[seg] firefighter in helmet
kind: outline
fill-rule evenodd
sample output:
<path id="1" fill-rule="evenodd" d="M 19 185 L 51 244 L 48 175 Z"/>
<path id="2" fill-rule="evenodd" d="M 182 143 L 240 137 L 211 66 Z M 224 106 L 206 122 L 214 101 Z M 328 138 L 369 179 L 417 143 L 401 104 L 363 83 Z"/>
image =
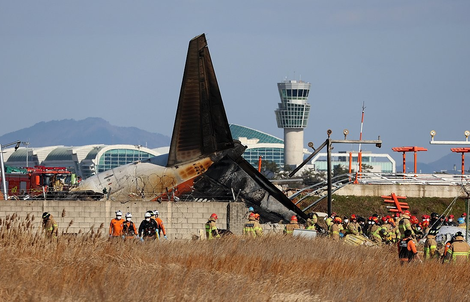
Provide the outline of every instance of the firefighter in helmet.
<path id="1" fill-rule="evenodd" d="M 342 221 L 341 217 L 337 216 L 333 219 L 333 224 L 330 226 L 329 231 L 330 237 L 334 240 L 339 240 L 342 234 L 343 228 Z"/>
<path id="2" fill-rule="evenodd" d="M 255 226 L 256 220 L 255 213 L 250 213 L 248 218 L 248 222 L 245 223 L 243 229 L 243 235 L 249 237 L 256 238 L 257 236 Z"/>
<path id="3" fill-rule="evenodd" d="M 437 250 L 437 244 L 436 240 L 437 230 L 433 229 L 431 230 L 430 230 L 426 237 L 426 239 L 424 243 L 424 259 L 427 260 L 435 258 L 439 259 L 439 253 Z"/>
<path id="4" fill-rule="evenodd" d="M 43 222 L 43 228 L 47 239 L 48 238 L 57 238 L 58 234 L 58 225 L 51 214 L 48 212 L 44 212 L 42 216 Z"/>
<path id="5" fill-rule="evenodd" d="M 115 212 L 116 216 L 116 217 L 111 220 L 110 224 L 109 233 L 109 237 L 112 238 L 120 238 L 122 235 L 123 224 L 125 221 L 126 220 L 122 219 L 122 212 L 119 210 Z"/>
<path id="6" fill-rule="evenodd" d="M 294 230 L 294 229 L 298 229 L 300 228 L 297 217 L 296 215 L 293 215 L 290 220 L 290 223 L 286 225 L 285 226 L 284 230 L 284 234 L 292 235 Z"/>
<path id="7" fill-rule="evenodd" d="M 208 221 L 206 222 L 205 227 L 206 239 L 210 239 L 209 240 L 216 238 L 220 238 L 220 233 L 219 235 L 218 229 L 216 225 L 216 221 L 218 218 L 218 217 L 214 212 L 210 217 Z"/>
<path id="8" fill-rule="evenodd" d="M 125 216 L 126 217 L 126 221 L 123 224 L 123 229 L 122 234 L 123 232 L 123 238 L 127 240 L 128 239 L 134 239 L 137 234 L 137 230 L 135 225 L 132 220 L 132 215 L 129 211 Z"/>
<path id="9" fill-rule="evenodd" d="M 455 234 L 453 239 L 445 253 L 444 258 L 446 262 L 450 262 L 451 259 L 455 263 L 463 263 L 468 262 L 470 254 L 470 247 L 468 243 L 464 239 L 463 233 L 459 231 Z"/>
<path id="10" fill-rule="evenodd" d="M 141 241 L 148 240 L 155 240 L 156 238 L 156 223 L 152 221 L 150 212 L 146 212 L 144 215 L 144 219 L 141 223 L 139 227 L 138 232 Z"/>

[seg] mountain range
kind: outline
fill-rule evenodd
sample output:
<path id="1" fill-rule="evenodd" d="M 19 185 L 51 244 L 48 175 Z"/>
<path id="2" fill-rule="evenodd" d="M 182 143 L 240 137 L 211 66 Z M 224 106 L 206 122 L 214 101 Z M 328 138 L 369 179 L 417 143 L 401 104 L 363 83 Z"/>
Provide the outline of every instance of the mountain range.
<path id="1" fill-rule="evenodd" d="M 107 145 L 120 144 L 141 145 L 150 148 L 156 148 L 170 145 L 170 137 L 156 133 L 152 133 L 133 127 L 121 127 L 112 125 L 108 122 L 101 118 L 92 117 L 77 121 L 73 119 L 56 120 L 45 122 L 40 122 L 30 127 L 8 133 L 0 137 L 0 142 L 10 142 L 19 140 L 24 142 L 28 142 L 30 148 L 34 148 L 57 145 L 72 146 L 79 146 L 95 144 L 103 144 Z"/>
<path id="2" fill-rule="evenodd" d="M 150 148 L 155 148 L 169 146 L 172 138 L 158 133 L 153 133 L 134 127 L 121 127 L 113 125 L 101 118 L 94 117 L 90 117 L 85 119 L 77 121 L 73 119 L 55 120 L 46 122 L 40 122 L 30 127 L 8 133 L 0 137 L 0 142 L 12 142 L 18 140 L 29 143 L 29 147 L 34 148 L 59 145 L 70 146 L 79 146 L 95 144 L 103 144 L 107 145 L 120 144 L 141 145 Z M 454 153 L 450 153 L 436 161 L 428 163 L 417 162 L 417 168 L 419 173 L 431 173 L 440 172 L 452 174 L 459 174 L 461 165 L 460 157 Z M 414 162 L 408 161 L 406 167 L 413 168 Z M 404 170 L 402 165 L 396 167 L 398 173 Z"/>

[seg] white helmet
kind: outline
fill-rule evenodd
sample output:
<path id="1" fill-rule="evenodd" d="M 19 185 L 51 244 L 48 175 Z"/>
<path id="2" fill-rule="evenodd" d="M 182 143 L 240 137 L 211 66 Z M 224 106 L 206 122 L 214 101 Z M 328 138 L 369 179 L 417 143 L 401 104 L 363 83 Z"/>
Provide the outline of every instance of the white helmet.
<path id="1" fill-rule="evenodd" d="M 159 211 L 158 210 L 154 210 L 153 212 L 155 216 L 158 216 L 159 215 Z"/>
<path id="2" fill-rule="evenodd" d="M 150 218 L 151 216 L 152 215 L 148 212 L 145 213 L 145 218 Z"/>
<path id="3" fill-rule="evenodd" d="M 122 216 L 122 212 L 119 210 L 117 211 L 116 212 L 116 216 Z"/>
<path id="4" fill-rule="evenodd" d="M 132 214 L 130 212 L 126 212 L 128 213 L 124 216 L 127 218 L 132 218 Z"/>

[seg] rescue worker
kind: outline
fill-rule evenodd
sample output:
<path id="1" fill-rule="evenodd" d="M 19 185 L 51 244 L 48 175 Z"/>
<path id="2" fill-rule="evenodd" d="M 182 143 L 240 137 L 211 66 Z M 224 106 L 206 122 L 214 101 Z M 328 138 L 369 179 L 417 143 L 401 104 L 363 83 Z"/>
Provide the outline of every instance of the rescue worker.
<path id="1" fill-rule="evenodd" d="M 330 237 L 334 240 L 339 241 L 341 237 L 340 232 L 342 235 L 342 231 L 344 230 L 342 225 L 342 221 L 341 217 L 337 216 L 336 216 L 333 221 L 333 223 L 330 228 L 329 233 L 330 233 Z"/>
<path id="2" fill-rule="evenodd" d="M 437 258 L 439 258 L 439 254 L 437 250 L 437 244 L 436 239 L 437 231 L 433 229 L 428 233 L 426 237 L 426 241 L 424 243 L 424 259 L 427 260 Z"/>
<path id="3" fill-rule="evenodd" d="M 447 219 L 446 225 L 449 226 L 458 226 L 458 225 L 454 220 L 454 215 L 450 214 Z"/>
<path id="4" fill-rule="evenodd" d="M 300 229 L 300 227 L 298 223 L 298 220 L 296 215 L 293 215 L 291 218 L 290 223 L 286 225 L 285 226 L 284 230 L 284 234 L 292 235 L 294 229 Z"/>
<path id="5" fill-rule="evenodd" d="M 314 230 L 316 229 L 316 225 L 318 222 L 318 215 L 316 213 L 312 212 L 308 214 L 308 218 L 306 222 L 306 229 L 309 230 Z"/>
<path id="6" fill-rule="evenodd" d="M 410 219 L 411 227 L 415 235 L 415 238 L 419 239 L 418 240 L 422 238 L 424 234 L 423 233 L 422 229 L 421 229 L 419 221 L 417 217 L 415 216 L 411 216 Z"/>
<path id="7" fill-rule="evenodd" d="M 116 213 L 116 217 L 111 220 L 109 231 L 109 237 L 112 238 L 121 238 L 122 234 L 123 224 L 125 221 L 126 220 L 122 219 L 122 212 L 119 210 L 114 213 Z"/>
<path id="8" fill-rule="evenodd" d="M 457 232 L 454 237 L 454 239 L 451 243 L 444 256 L 446 262 L 450 262 L 451 259 L 453 263 L 463 263 L 468 261 L 470 253 L 470 248 L 469 244 L 465 241 L 462 232 Z"/>
<path id="9" fill-rule="evenodd" d="M 383 234 L 386 234 L 386 230 L 382 229 L 378 217 L 374 216 L 372 216 L 371 219 L 371 225 L 372 225 L 370 229 L 369 238 L 372 241 L 378 244 L 381 244 L 382 242 L 382 238 Z"/>
<path id="10" fill-rule="evenodd" d="M 346 234 L 359 235 L 362 233 L 361 228 L 358 222 L 357 221 L 357 216 L 354 214 L 352 214 L 350 218 L 350 222 L 347 224 L 346 229 Z"/>
<path id="11" fill-rule="evenodd" d="M 381 236 L 382 234 L 382 239 L 384 243 L 389 244 L 392 242 L 392 227 L 389 223 L 389 220 L 390 216 L 383 216 L 381 220 L 382 220 L 382 226 L 381 224 L 382 229 L 380 232 Z"/>
<path id="12" fill-rule="evenodd" d="M 431 228 L 435 228 L 437 225 L 437 223 L 439 215 L 437 213 L 433 212 L 432 212 L 430 216 L 430 226 Z"/>
<path id="13" fill-rule="evenodd" d="M 206 239 L 210 239 L 209 240 L 216 238 L 220 238 L 220 237 L 217 226 L 216 225 L 216 221 L 218 218 L 216 214 L 214 212 L 210 217 L 208 221 L 207 223 L 206 221 L 205 227 Z"/>
<path id="14" fill-rule="evenodd" d="M 255 227 L 254 225 L 256 235 L 260 237 L 261 236 L 263 236 L 263 230 L 259 221 L 260 221 L 260 215 L 258 213 L 254 213 L 255 219 Z"/>
<path id="15" fill-rule="evenodd" d="M 253 207 L 249 207 L 248 210 L 248 211 L 244 216 L 243 218 L 245 219 L 249 219 L 250 214 L 253 213 L 254 213 L 254 209 Z"/>
<path id="16" fill-rule="evenodd" d="M 336 217 L 336 213 L 334 212 L 332 212 L 330 216 L 325 219 L 325 224 L 326 224 L 328 231 L 333 223 L 334 218 Z"/>
<path id="17" fill-rule="evenodd" d="M 404 238 L 403 238 L 399 241 L 397 245 L 398 247 L 398 251 L 400 262 L 401 265 L 412 262 L 415 258 L 422 262 L 417 251 L 416 246 L 413 240 L 412 235 L 412 231 L 408 229 L 404 231 Z"/>
<path id="18" fill-rule="evenodd" d="M 155 220 L 157 224 L 157 230 L 158 238 L 161 238 L 162 234 L 164 239 L 167 239 L 166 231 L 162 220 L 159 216 L 159 212 L 158 210 L 154 210 L 153 212 L 155 216 Z"/>
<path id="19" fill-rule="evenodd" d="M 158 227 L 159 229 L 158 222 L 156 220 L 155 215 L 155 211 L 151 210 L 147 210 L 149 211 L 145 212 L 150 214 L 150 221 L 154 226 L 156 230 L 155 236 L 157 240 L 158 238 L 159 240 L 159 236 Z"/>
<path id="20" fill-rule="evenodd" d="M 361 216 L 359 216 L 358 218 L 357 216 L 357 221 L 359 225 L 362 236 L 363 235 L 367 234 L 368 223 L 367 225 L 365 218 Z"/>
<path id="21" fill-rule="evenodd" d="M 395 219 L 391 217 L 388 220 L 391 230 L 390 229 L 390 234 L 391 242 L 393 243 L 397 243 L 399 238 L 400 238 L 400 234 L 398 226 L 395 222 Z"/>
<path id="22" fill-rule="evenodd" d="M 147 240 L 145 241 L 155 240 L 156 238 L 156 223 L 152 221 L 150 212 L 146 212 L 144 216 L 144 220 L 141 223 L 139 227 L 138 232 L 141 241 Z"/>
<path id="23" fill-rule="evenodd" d="M 439 230 L 445 223 L 445 218 L 442 214 L 442 216 L 440 216 L 436 213 L 432 213 L 431 215 L 430 228 L 433 229 Z"/>
<path id="24" fill-rule="evenodd" d="M 422 223 L 421 221 L 420 226 L 422 230 L 423 234 L 428 234 L 430 230 L 430 226 L 429 225 L 430 221 L 430 217 L 427 215 L 422 215 Z"/>
<path id="25" fill-rule="evenodd" d="M 45 233 L 46 238 L 57 238 L 58 234 L 58 225 L 51 214 L 48 212 L 44 212 L 42 216 L 43 222 L 43 229 Z"/>
<path id="26" fill-rule="evenodd" d="M 405 210 L 402 214 L 399 223 L 399 230 L 401 235 L 401 239 L 406 238 L 404 237 L 405 235 L 404 234 L 406 230 L 410 230 L 413 237 L 415 236 L 415 235 L 412 229 L 410 219 L 411 214 L 410 213 L 408 210 Z"/>
<path id="27" fill-rule="evenodd" d="M 244 236 L 253 237 L 251 238 L 256 238 L 257 236 L 255 228 L 255 224 L 256 220 L 255 215 L 254 213 L 250 213 L 248 220 L 249 221 L 245 223 L 243 228 L 243 232 L 242 232 Z"/>
<path id="28" fill-rule="evenodd" d="M 123 233 L 123 238 L 127 240 L 128 239 L 134 239 L 137 234 L 137 230 L 135 225 L 132 221 L 132 215 L 129 211 L 125 216 L 126 220 L 123 224 L 122 235 Z"/>
<path id="29" fill-rule="evenodd" d="M 465 220 L 463 217 L 459 217 L 461 218 L 458 218 L 458 226 L 459 228 L 463 228 L 466 229 L 466 225 Z"/>

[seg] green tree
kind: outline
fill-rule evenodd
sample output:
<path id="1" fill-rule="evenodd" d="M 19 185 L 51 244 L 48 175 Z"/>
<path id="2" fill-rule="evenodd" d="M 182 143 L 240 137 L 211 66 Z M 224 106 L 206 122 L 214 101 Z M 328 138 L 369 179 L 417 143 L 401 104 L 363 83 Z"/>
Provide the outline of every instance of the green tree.
<path id="1" fill-rule="evenodd" d="M 333 169 L 333 177 L 336 176 L 344 174 L 346 174 L 350 171 L 343 165 L 339 164 L 337 165 L 335 165 Z"/>
<path id="2" fill-rule="evenodd" d="M 362 164 L 361 167 L 362 167 L 362 171 L 363 173 L 367 173 L 372 171 L 373 167 L 372 165 L 364 164 Z"/>
<path id="3" fill-rule="evenodd" d="M 267 160 L 262 160 L 261 165 L 261 174 L 263 174 L 266 178 L 270 179 L 274 179 L 277 174 L 278 174 L 280 170 L 278 164 L 277 166 L 276 162 Z"/>
<path id="4" fill-rule="evenodd" d="M 316 183 L 318 183 L 326 180 L 326 173 L 324 172 L 318 172 L 314 170 L 316 169 L 310 168 L 302 170 L 301 177 L 303 180 L 303 184 L 307 186 L 310 186 Z"/>

